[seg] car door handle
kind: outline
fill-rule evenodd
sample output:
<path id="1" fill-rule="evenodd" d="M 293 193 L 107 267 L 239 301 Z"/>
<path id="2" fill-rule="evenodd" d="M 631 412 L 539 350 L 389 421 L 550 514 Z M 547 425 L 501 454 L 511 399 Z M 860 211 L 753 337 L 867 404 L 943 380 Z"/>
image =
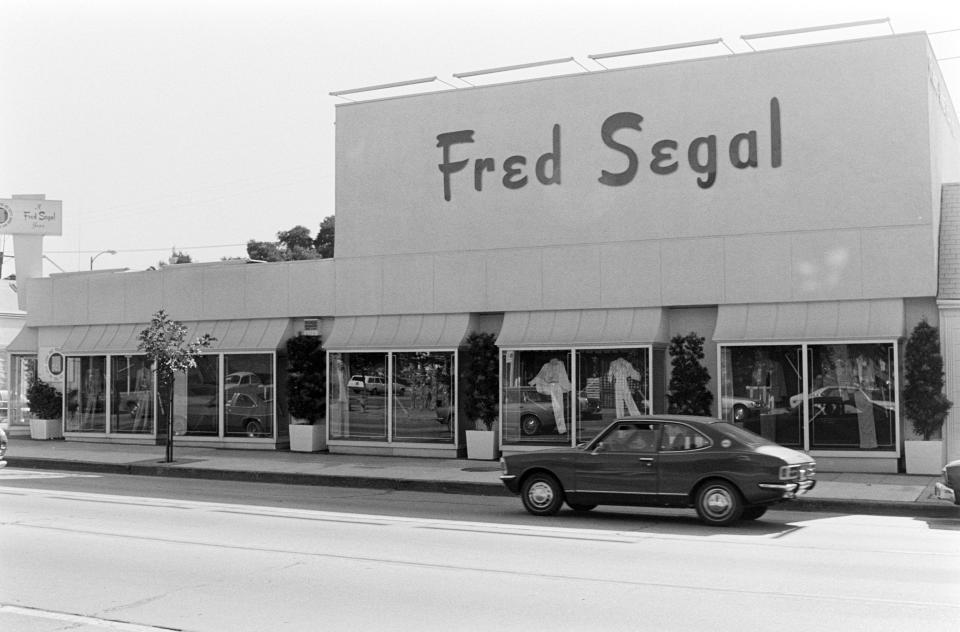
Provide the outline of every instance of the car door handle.
<path id="1" fill-rule="evenodd" d="M 655 460 L 651 457 L 640 457 L 639 456 L 638 461 L 643 462 L 647 462 L 651 463 Z"/>

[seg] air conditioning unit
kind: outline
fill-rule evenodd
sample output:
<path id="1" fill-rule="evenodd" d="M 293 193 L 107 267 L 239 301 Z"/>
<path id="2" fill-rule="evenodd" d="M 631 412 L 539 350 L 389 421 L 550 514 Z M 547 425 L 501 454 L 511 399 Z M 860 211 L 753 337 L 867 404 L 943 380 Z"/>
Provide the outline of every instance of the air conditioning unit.
<path id="1" fill-rule="evenodd" d="M 304 320 L 304 327 L 303 334 L 307 336 L 317 336 L 320 334 L 319 329 L 319 319 L 315 318 L 309 318 Z"/>

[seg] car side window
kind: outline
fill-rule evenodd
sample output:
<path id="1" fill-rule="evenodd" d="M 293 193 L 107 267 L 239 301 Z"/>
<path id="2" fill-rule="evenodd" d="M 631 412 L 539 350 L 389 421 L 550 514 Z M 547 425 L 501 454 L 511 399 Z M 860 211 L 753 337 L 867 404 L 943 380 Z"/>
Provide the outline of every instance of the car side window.
<path id="1" fill-rule="evenodd" d="M 670 423 L 664 423 L 662 429 L 660 447 L 660 451 L 671 452 L 700 449 L 709 445 L 709 439 L 697 431 L 690 427 L 682 424 Z"/>
<path id="2" fill-rule="evenodd" d="M 652 452 L 656 443 L 656 427 L 648 423 L 634 422 L 623 422 L 614 427 L 602 440 L 604 451 L 613 452 Z"/>

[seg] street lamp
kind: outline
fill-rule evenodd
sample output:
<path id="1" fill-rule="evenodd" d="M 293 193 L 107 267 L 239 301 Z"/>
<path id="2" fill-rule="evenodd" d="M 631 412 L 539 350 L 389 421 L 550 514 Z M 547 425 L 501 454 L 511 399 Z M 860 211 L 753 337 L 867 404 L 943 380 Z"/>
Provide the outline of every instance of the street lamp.
<path id="1" fill-rule="evenodd" d="M 111 249 L 111 250 L 102 251 L 98 253 L 90 258 L 90 270 L 93 270 L 94 261 L 102 254 L 107 254 L 116 255 L 117 251 Z"/>

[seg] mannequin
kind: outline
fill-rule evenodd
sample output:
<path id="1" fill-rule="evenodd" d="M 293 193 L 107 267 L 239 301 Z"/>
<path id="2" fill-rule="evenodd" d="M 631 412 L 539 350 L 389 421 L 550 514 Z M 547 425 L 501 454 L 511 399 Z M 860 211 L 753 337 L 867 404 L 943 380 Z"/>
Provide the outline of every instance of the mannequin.
<path id="1" fill-rule="evenodd" d="M 104 386 L 102 373 L 99 368 L 92 368 L 87 370 L 86 379 L 84 385 L 84 401 L 83 414 L 85 421 L 88 415 L 92 415 L 96 410 L 96 404 L 103 391 Z"/>
<path id="2" fill-rule="evenodd" d="M 529 386 L 534 386 L 538 393 L 550 395 L 557 429 L 559 434 L 567 433 L 564 414 L 563 399 L 563 393 L 571 391 L 571 385 L 563 362 L 557 358 L 553 358 L 544 364 L 535 378 L 529 382 Z"/>
<path id="3" fill-rule="evenodd" d="M 144 432 L 149 430 L 149 413 L 152 390 L 151 370 L 147 364 L 143 364 L 138 368 L 135 378 L 136 404 L 136 410 L 134 418 L 133 432 Z"/>
<path id="4" fill-rule="evenodd" d="M 641 414 L 631 394 L 628 382 L 628 377 L 640 382 L 641 376 L 631 363 L 621 356 L 611 362 L 607 374 L 607 379 L 613 382 L 616 413 L 617 419 L 628 414 L 632 416 Z"/>

